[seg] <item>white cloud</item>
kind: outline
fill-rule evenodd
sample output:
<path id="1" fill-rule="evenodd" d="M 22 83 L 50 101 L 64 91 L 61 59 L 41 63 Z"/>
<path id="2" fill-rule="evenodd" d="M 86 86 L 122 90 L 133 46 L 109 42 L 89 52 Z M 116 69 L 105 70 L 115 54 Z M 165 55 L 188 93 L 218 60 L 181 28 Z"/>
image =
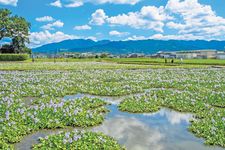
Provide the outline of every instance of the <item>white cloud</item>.
<path id="1" fill-rule="evenodd" d="M 159 34 L 155 34 L 151 36 L 146 39 L 150 39 L 165 40 L 171 40 L 169 39 L 174 40 L 198 40 L 196 39 L 202 40 L 200 39 L 205 40 L 205 37 L 203 36 L 199 36 L 191 34 L 179 34 L 175 35 L 177 34 L 171 35 L 165 35 Z"/>
<path id="2" fill-rule="evenodd" d="M 111 36 L 118 36 L 119 37 L 129 35 L 129 33 L 127 32 L 121 32 L 114 30 L 112 31 L 110 31 L 109 34 Z"/>
<path id="3" fill-rule="evenodd" d="M 97 41 L 97 38 L 94 36 L 89 36 L 84 39 L 89 39 L 95 41 Z"/>
<path id="4" fill-rule="evenodd" d="M 185 28 L 185 25 L 180 23 L 176 23 L 171 21 L 172 22 L 169 22 L 165 25 L 169 28 L 174 29 L 179 29 L 180 30 Z"/>
<path id="5" fill-rule="evenodd" d="M 63 7 L 73 8 L 83 6 L 85 2 L 86 3 L 101 4 L 107 4 L 105 3 L 114 4 L 121 4 L 134 5 L 138 3 L 143 0 L 61 0 L 63 1 L 61 2 L 60 0 L 56 0 L 55 2 L 50 3 L 51 6 L 60 7 L 60 8 Z M 65 3 L 63 2 L 65 1 Z"/>
<path id="6" fill-rule="evenodd" d="M 144 6 L 140 11 L 134 12 L 130 12 L 126 14 L 120 14 L 116 16 L 107 16 L 104 11 L 105 10 L 100 9 L 96 10 L 97 11 L 92 14 L 92 18 L 90 22 L 91 23 L 99 25 L 104 25 L 102 24 L 107 23 L 112 26 L 119 25 L 126 26 L 130 26 L 131 28 L 140 29 L 151 29 L 155 31 L 162 32 L 163 32 L 164 23 L 165 21 L 173 19 L 174 18 L 168 15 L 167 15 L 162 6 L 158 8 L 154 6 Z"/>
<path id="7" fill-rule="evenodd" d="M 147 20 L 145 20 L 136 12 L 130 12 L 127 14 L 122 14 L 115 16 L 114 16 L 107 18 L 107 22 L 113 25 L 125 25 L 130 26 L 134 28 L 138 28 L 136 29 L 144 27 L 147 24 Z"/>
<path id="8" fill-rule="evenodd" d="M 65 7 L 74 8 L 75 7 L 79 7 L 85 4 L 80 0 L 81 1 L 77 0 L 74 0 L 70 3 L 65 5 Z"/>
<path id="9" fill-rule="evenodd" d="M 134 5 L 141 1 L 142 0 L 85 0 L 88 2 L 96 3 L 103 4 L 107 3 L 116 4 L 127 4 Z"/>
<path id="10" fill-rule="evenodd" d="M 29 38 L 30 38 L 30 42 L 29 47 L 34 48 L 34 47 L 38 47 L 42 45 L 51 43 L 63 41 L 63 40 L 79 38 L 79 37 L 73 35 L 69 35 L 62 32 L 59 32 L 51 33 L 48 31 L 43 31 L 41 32 L 31 32 Z"/>
<path id="11" fill-rule="evenodd" d="M 56 21 L 52 23 L 50 23 L 41 27 L 42 29 L 47 30 L 54 30 L 55 26 L 56 27 L 60 28 L 64 26 L 64 23 L 59 20 Z"/>
<path id="12" fill-rule="evenodd" d="M 34 19 L 39 22 L 49 22 L 55 20 L 53 17 L 49 16 L 45 16 L 41 17 Z"/>
<path id="13" fill-rule="evenodd" d="M 125 38 L 125 41 L 130 40 L 144 40 L 149 39 L 147 37 L 143 36 L 138 36 L 134 35 L 130 37 L 129 36 L 126 40 Z"/>
<path id="14" fill-rule="evenodd" d="M 75 25 L 74 30 L 91 30 L 92 28 L 88 25 L 83 25 L 81 26 L 76 26 Z"/>
<path id="15" fill-rule="evenodd" d="M 211 6 L 207 5 L 200 4 L 197 0 L 169 0 L 166 6 L 166 9 L 172 13 L 177 15 L 182 19 L 178 19 L 178 18 L 174 21 L 168 22 L 166 25 L 168 28 L 178 30 L 178 34 L 190 34 L 195 36 L 196 37 L 198 36 L 208 38 L 206 39 L 212 38 L 216 38 L 217 36 L 221 36 L 225 34 L 225 18 L 216 15 L 215 11 L 212 10 Z"/>
<path id="16" fill-rule="evenodd" d="M 91 15 L 92 17 L 91 21 L 89 23 L 91 24 L 98 25 L 102 25 L 106 22 L 104 21 L 109 17 L 107 16 L 106 15 L 103 9 L 99 9 L 97 10 Z"/>
<path id="17" fill-rule="evenodd" d="M 174 18 L 170 16 L 165 12 L 165 10 L 163 6 L 161 6 L 158 8 L 154 6 L 145 6 L 141 8 L 140 14 L 143 16 L 149 18 L 153 20 L 159 21 L 170 20 Z"/>
<path id="18" fill-rule="evenodd" d="M 18 0 L 0 0 L 0 4 L 4 5 L 8 5 L 17 6 L 17 4 Z"/>
<path id="19" fill-rule="evenodd" d="M 146 40 L 150 39 L 161 40 L 199 40 L 197 39 L 202 40 L 206 40 L 206 37 L 204 36 L 199 36 L 191 34 L 177 34 L 167 35 L 159 34 L 155 34 L 151 36 L 137 36 L 135 35 L 127 38 L 125 41 L 130 40 Z M 208 37 L 208 40 L 214 40 L 216 39 L 212 38 Z"/>
<path id="20" fill-rule="evenodd" d="M 89 24 L 94 25 L 100 26 L 106 24 L 110 26 L 127 26 L 131 28 L 144 30 L 149 31 L 153 31 L 157 33 L 152 36 L 147 37 L 141 36 L 132 36 L 128 39 L 147 39 L 151 38 L 168 39 L 206 39 L 204 40 L 216 39 L 218 40 L 225 39 L 225 18 L 217 15 L 210 5 L 206 5 L 202 4 L 197 0 L 168 0 L 166 6 L 162 6 L 158 7 L 154 6 L 144 6 L 138 11 L 133 11 L 126 13 L 122 13 L 117 15 L 111 16 L 105 13 L 104 9 L 98 9 L 92 14 L 90 19 Z M 142 0 L 68 0 L 66 5 L 63 3 L 67 0 L 61 0 L 64 7 L 78 7 L 83 5 L 86 3 L 103 4 L 107 3 L 114 4 L 126 4 L 135 5 Z M 164 31 L 173 31 L 167 36 Z M 60 0 L 55 1 L 56 1 L 60 2 Z M 82 27 L 79 28 L 82 29 Z"/>
<path id="21" fill-rule="evenodd" d="M 89 3 L 98 4 L 103 4 L 107 3 L 112 4 L 123 4 L 134 5 L 141 1 L 142 0 L 69 0 L 72 2 L 64 6 L 77 7 L 81 6 L 85 3 Z"/>
<path id="22" fill-rule="evenodd" d="M 166 17 L 164 18 L 158 19 L 160 18 L 156 18 L 156 16 L 153 16 L 149 15 L 149 12 L 147 12 L 146 7 L 143 7 L 141 11 L 139 12 L 130 12 L 127 14 L 122 14 L 115 16 L 114 16 L 107 18 L 108 23 L 112 25 L 120 25 L 129 26 L 136 29 L 151 29 L 159 32 L 163 32 L 164 20 L 166 20 L 167 19 Z M 165 19 L 163 20 L 160 19 Z"/>
<path id="23" fill-rule="evenodd" d="M 49 4 L 52 6 L 53 6 L 61 8 L 62 6 L 62 4 L 60 0 L 56 0 L 56 1 Z"/>
<path id="24" fill-rule="evenodd" d="M 221 37 L 225 39 L 224 34 L 225 36 L 225 18 L 218 16 L 215 11 L 212 10 L 211 6 L 207 5 L 200 4 L 197 0 L 168 0 L 168 1 L 165 7 L 161 6 L 160 7 L 150 6 L 143 6 L 140 11 L 125 13 L 127 14 L 121 14 L 114 16 L 108 16 L 104 13 L 106 17 L 101 19 L 103 20 L 101 26 L 103 23 L 107 23 L 111 26 L 128 26 L 132 28 L 139 29 L 154 30 L 154 31 L 163 33 L 166 25 L 169 30 L 174 29 L 173 31 L 174 33 L 170 35 L 156 34 L 152 36 L 147 37 L 141 36 L 132 36 L 127 39 L 129 40 L 152 39 L 152 38 L 157 39 L 161 39 L 165 40 L 169 39 L 192 40 L 199 39 L 210 40 L 214 39 L 221 40 Z"/>

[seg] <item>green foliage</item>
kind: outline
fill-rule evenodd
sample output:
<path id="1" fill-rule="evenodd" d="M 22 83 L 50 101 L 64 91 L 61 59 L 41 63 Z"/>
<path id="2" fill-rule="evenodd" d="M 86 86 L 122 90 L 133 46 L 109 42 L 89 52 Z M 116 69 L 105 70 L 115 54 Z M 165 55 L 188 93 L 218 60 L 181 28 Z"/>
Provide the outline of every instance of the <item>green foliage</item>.
<path id="1" fill-rule="evenodd" d="M 119 108 L 121 111 L 125 111 L 135 113 L 142 113 L 146 112 L 146 113 L 159 111 L 160 107 L 160 104 L 155 93 L 151 92 L 153 93 L 147 93 L 142 95 L 136 96 L 134 96 L 126 98 L 120 103 Z"/>
<path id="2" fill-rule="evenodd" d="M 40 129 L 51 129 L 62 128 L 67 126 L 84 127 L 88 127 L 97 125 L 103 122 L 105 113 L 109 111 L 104 107 L 107 103 L 99 99 L 94 98 L 94 99 L 87 98 L 77 99 L 71 100 L 53 99 L 49 97 L 38 99 L 31 104 L 33 105 L 25 106 L 22 102 L 17 96 L 13 97 L 7 96 L 2 99 L 2 101 L 6 100 L 9 102 L 6 104 L 1 104 L 1 112 L 0 110 L 1 115 L 6 117 L 0 125 L 2 132 L 0 136 L 3 140 L 9 143 L 15 143 L 20 141 L 23 137 L 25 135 Z"/>
<path id="3" fill-rule="evenodd" d="M 13 150 L 13 146 L 9 144 L 5 141 L 4 141 L 2 136 L 0 136 L 0 149 L 3 150 Z"/>
<path id="4" fill-rule="evenodd" d="M 24 61 L 28 59 L 29 59 L 29 55 L 27 54 L 0 54 L 0 61 Z"/>
<path id="5" fill-rule="evenodd" d="M 2 139 L 2 145 L 7 146 L 11 143 L 19 142 L 26 135 L 41 129 L 46 129 L 65 128 L 66 126 L 85 127 L 95 126 L 103 122 L 106 112 L 108 111 L 106 107 L 107 103 L 100 99 L 87 98 L 67 100 L 63 100 L 61 97 L 78 93 L 84 93 L 96 95 L 121 96 L 126 96 L 119 106 L 119 110 L 137 113 L 153 112 L 158 111 L 162 106 L 182 112 L 189 112 L 193 114 L 194 118 L 190 125 L 189 130 L 197 136 L 204 138 L 205 143 L 225 147 L 225 116 L 225 103 L 224 99 L 225 79 L 225 69 L 214 69 L 210 68 L 204 69 L 130 69 L 134 65 L 123 65 L 103 63 L 54 63 L 50 62 L 48 63 L 33 63 L 32 69 L 41 65 L 45 66 L 47 70 L 17 71 L 0 71 L 0 99 L 0 114 L 3 118 L 0 124 L 0 129 L 2 129 L 2 134 L 0 134 L 0 139 Z M 44 140 L 41 144 L 40 148 L 46 149 L 46 146 L 55 144 L 61 146 L 62 140 L 56 136 L 56 140 Z M 15 65 L 16 70 L 23 69 L 27 63 L 0 63 L 0 66 L 8 64 Z M 72 65 L 76 70 L 64 71 L 60 68 L 68 69 L 66 67 L 71 68 Z M 55 68 L 60 69 L 55 71 L 48 70 Z M 32 102 L 30 97 L 36 98 Z M 28 70 L 31 64 L 28 65 Z M 81 141 L 85 146 L 85 143 Z"/>
<path id="6" fill-rule="evenodd" d="M 2 40 L 2 38 L 11 36 L 11 32 L 10 25 L 11 23 L 10 19 L 11 11 L 7 9 L 0 9 L 0 40 Z"/>
<path id="7" fill-rule="evenodd" d="M 199 137 L 205 137 L 205 143 L 211 145 L 219 145 L 225 148 L 225 117 L 224 100 L 223 95 L 216 94 L 219 99 L 213 102 L 213 105 L 208 105 L 212 103 L 212 94 L 209 94 L 202 91 L 197 91 L 193 92 L 191 88 L 187 91 L 180 91 L 164 89 L 159 90 L 151 91 L 149 93 L 134 97 L 123 99 L 125 100 L 120 103 L 119 107 L 121 111 L 125 111 L 135 113 L 146 113 L 157 111 L 161 107 L 165 107 L 176 110 L 182 112 L 190 112 L 194 114 L 194 118 L 191 123 L 189 130 Z M 212 106 L 216 104 L 217 107 Z M 222 108 L 218 108 L 219 105 Z"/>
<path id="8" fill-rule="evenodd" d="M 37 144 L 33 146 L 33 150 L 47 150 L 45 149 L 52 150 L 60 149 L 67 150 L 75 149 L 78 150 L 123 150 L 126 148 L 123 148 L 112 138 L 105 135 L 101 133 L 88 132 L 78 131 L 74 131 L 72 132 L 64 132 L 57 135 L 53 135 L 45 138 L 40 139 L 41 144 Z"/>
<path id="9" fill-rule="evenodd" d="M 7 9 L 0 9 L 0 40 L 1 40 L 6 37 L 10 38 L 12 39 L 12 43 L 11 43 L 13 48 L 12 51 L 12 53 L 19 53 L 23 52 L 24 48 L 26 48 L 25 43 L 29 43 L 29 35 L 30 23 L 28 23 L 25 19 L 25 18 L 17 16 L 13 16 L 11 15 L 11 11 Z M 2 49 L 3 53 L 5 52 Z"/>
<path id="10" fill-rule="evenodd" d="M 159 58 L 111 58 L 106 58 L 105 61 L 111 62 L 115 62 L 121 64 L 131 64 L 148 65 L 161 65 L 172 66 L 170 65 L 177 66 L 183 66 L 188 64 L 191 65 L 220 65 L 225 66 L 225 62 L 224 60 L 214 59 L 184 59 L 182 63 L 180 59 L 174 59 L 174 63 L 172 64 L 170 59 L 166 60 L 169 62 L 166 64 L 165 63 L 165 59 Z"/>

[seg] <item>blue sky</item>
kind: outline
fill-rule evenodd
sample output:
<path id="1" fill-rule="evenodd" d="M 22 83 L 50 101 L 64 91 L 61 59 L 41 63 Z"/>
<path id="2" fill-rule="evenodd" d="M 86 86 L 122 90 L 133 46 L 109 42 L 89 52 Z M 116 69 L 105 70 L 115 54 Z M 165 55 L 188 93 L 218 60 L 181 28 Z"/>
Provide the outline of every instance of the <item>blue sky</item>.
<path id="1" fill-rule="evenodd" d="M 197 39 L 212 40 L 225 40 L 225 9 L 223 8 L 225 5 L 225 0 L 0 0 L 0 8 L 8 8 L 15 14 L 25 17 L 32 25 L 30 33 L 30 47 L 35 47 L 49 43 L 61 41 L 67 39 L 74 39 L 78 38 L 98 40 L 108 39 L 111 40 L 129 40 L 152 39 L 159 39 L 166 40 L 170 39 L 193 40 Z"/>

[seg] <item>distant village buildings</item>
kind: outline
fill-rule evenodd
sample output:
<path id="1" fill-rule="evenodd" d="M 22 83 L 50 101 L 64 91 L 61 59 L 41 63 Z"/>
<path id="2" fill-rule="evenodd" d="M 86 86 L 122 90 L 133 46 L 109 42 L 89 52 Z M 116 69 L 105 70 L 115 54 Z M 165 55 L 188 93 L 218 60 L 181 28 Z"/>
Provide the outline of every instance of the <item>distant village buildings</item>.
<path id="1" fill-rule="evenodd" d="M 153 55 L 154 57 L 165 58 L 173 58 L 182 59 L 180 58 L 185 59 L 225 59 L 225 51 L 209 50 L 193 50 L 191 51 L 181 51 L 167 52 L 159 51 L 157 54 Z"/>
<path id="2" fill-rule="evenodd" d="M 217 59 L 224 59 L 225 61 L 225 51 L 221 51 L 223 52 L 218 51 L 217 54 Z"/>
<path id="3" fill-rule="evenodd" d="M 141 53 L 120 54 L 114 55 L 116 54 L 105 53 L 101 53 L 87 52 L 83 53 L 73 52 L 62 52 L 53 54 L 35 53 L 32 54 L 34 58 L 46 58 L 44 57 L 53 58 L 97 58 L 140 58 L 144 57 L 155 58 L 165 58 L 184 59 L 225 59 L 225 51 L 209 50 L 189 50 L 185 51 L 171 51 L 173 52 L 159 51 L 158 53 L 150 55 L 148 53 L 148 55 Z"/>

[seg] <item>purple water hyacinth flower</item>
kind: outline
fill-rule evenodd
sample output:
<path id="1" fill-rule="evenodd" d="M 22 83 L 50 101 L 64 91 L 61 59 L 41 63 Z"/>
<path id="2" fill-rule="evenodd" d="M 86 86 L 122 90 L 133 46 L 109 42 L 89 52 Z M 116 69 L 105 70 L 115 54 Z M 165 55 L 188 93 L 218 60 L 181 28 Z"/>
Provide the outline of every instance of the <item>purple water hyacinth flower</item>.
<path id="1" fill-rule="evenodd" d="M 70 138 L 70 132 L 66 132 L 65 135 L 65 136 L 67 139 Z"/>
<path id="2" fill-rule="evenodd" d="M 225 117 L 223 117 L 222 120 L 225 121 Z"/>
<path id="3" fill-rule="evenodd" d="M 37 123 L 39 122 L 39 119 L 38 118 L 34 118 L 34 122 Z"/>
<path id="4" fill-rule="evenodd" d="M 6 120 L 9 120 L 10 119 L 9 115 L 10 117 L 10 112 L 8 111 L 6 111 L 5 116 L 6 116 Z"/>
<path id="5" fill-rule="evenodd" d="M 79 135 L 75 135 L 74 133 L 73 140 L 76 141 L 78 140 L 82 137 Z"/>
<path id="6" fill-rule="evenodd" d="M 78 110 L 74 110 L 74 115 L 77 115 L 79 111 Z"/>
<path id="7" fill-rule="evenodd" d="M 63 139 L 63 143 L 66 144 L 67 143 L 67 139 Z"/>
<path id="8" fill-rule="evenodd" d="M 24 114 L 24 109 L 22 109 L 24 108 L 20 109 L 19 113 L 22 114 Z"/>
<path id="9" fill-rule="evenodd" d="M 68 142 L 71 144 L 73 142 L 72 138 L 69 138 Z"/>

